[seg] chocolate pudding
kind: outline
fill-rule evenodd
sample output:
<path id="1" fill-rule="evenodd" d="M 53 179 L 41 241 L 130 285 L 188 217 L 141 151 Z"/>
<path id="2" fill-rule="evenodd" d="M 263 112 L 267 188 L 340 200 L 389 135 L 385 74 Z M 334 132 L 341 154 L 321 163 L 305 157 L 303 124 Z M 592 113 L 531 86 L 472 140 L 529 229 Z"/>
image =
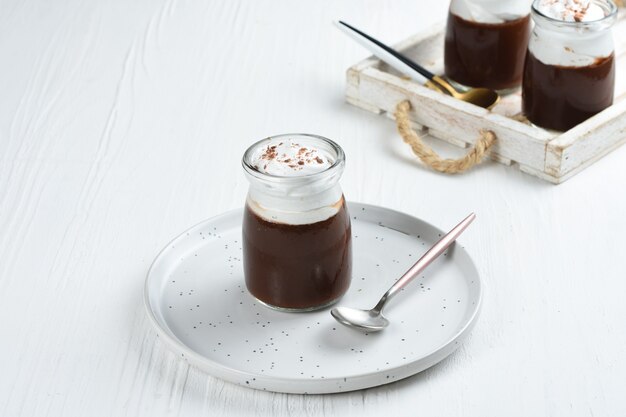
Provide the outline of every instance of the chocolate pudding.
<path id="1" fill-rule="evenodd" d="M 249 206 L 245 207 L 243 227 L 243 239 L 244 269 L 247 287 L 251 294 L 259 300 L 269 305 L 289 309 L 306 309 L 312 307 L 328 305 L 341 297 L 349 288 L 351 276 L 351 229 L 350 220 L 345 203 L 342 197 L 337 213 L 328 219 L 314 223 L 293 225 L 268 221 L 255 214 Z"/>
<path id="2" fill-rule="evenodd" d="M 243 164 L 250 185 L 243 217 L 243 260 L 246 285 L 251 295 L 268 306 L 289 311 L 309 311 L 324 307 L 338 300 L 348 289 L 351 279 L 351 223 L 339 181 L 345 165 L 345 157 L 342 149 L 335 143 L 320 136 L 298 134 L 277 136 L 260 141 L 250 147 L 244 155 Z"/>
<path id="3" fill-rule="evenodd" d="M 484 23 L 466 20 L 450 12 L 448 18 L 446 31 L 444 56 L 446 76 L 451 80 L 466 86 L 491 88 L 497 90 L 505 90 L 517 87 L 522 83 L 524 60 L 531 28 L 529 15 L 500 23 Z"/>
<path id="4" fill-rule="evenodd" d="M 527 56 L 524 73 L 523 96 L 523 112 L 531 122 L 542 127 L 562 131 L 566 131 L 612 105 L 614 94 L 615 64 L 613 55 L 603 58 L 597 58 L 594 64 L 587 66 L 579 67 L 552 65 L 547 65 L 538 60 L 530 51 Z"/>
<path id="5" fill-rule="evenodd" d="M 617 15 L 617 7 L 609 0 L 535 0 L 532 6 L 531 14 L 535 24 L 529 45 L 524 71 L 522 94 L 522 106 L 524 114 L 534 124 L 544 128 L 562 131 L 570 129 L 610 106 L 614 101 L 615 71 L 614 46 L 611 29 Z"/>

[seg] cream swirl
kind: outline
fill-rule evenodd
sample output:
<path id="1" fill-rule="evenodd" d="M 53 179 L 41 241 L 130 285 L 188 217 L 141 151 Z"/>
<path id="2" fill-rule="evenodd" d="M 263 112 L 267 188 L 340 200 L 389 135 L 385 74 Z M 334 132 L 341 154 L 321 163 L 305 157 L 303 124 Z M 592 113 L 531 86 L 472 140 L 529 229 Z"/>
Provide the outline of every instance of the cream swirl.
<path id="1" fill-rule="evenodd" d="M 599 20 L 605 17 L 604 11 L 601 7 L 590 0 L 542 0 L 538 2 L 537 9 L 543 14 L 554 19 L 570 22 L 586 22 Z"/>
<path id="2" fill-rule="evenodd" d="M 274 176 L 289 177 L 311 175 L 328 169 L 334 162 L 332 156 L 320 149 L 310 146 L 301 145 L 295 139 L 281 139 L 269 143 L 264 147 L 259 148 L 252 157 L 252 165 L 260 172 Z"/>
<path id="3" fill-rule="evenodd" d="M 610 30 L 601 29 L 601 22 L 594 23 L 607 17 L 611 9 L 609 1 L 601 0 L 536 0 L 533 5 L 533 14 L 536 24 L 529 43 L 529 50 L 538 60 L 547 65 L 555 65 L 573 67 L 582 67 L 592 65 L 599 59 L 609 57 L 614 51 L 613 37 Z"/>

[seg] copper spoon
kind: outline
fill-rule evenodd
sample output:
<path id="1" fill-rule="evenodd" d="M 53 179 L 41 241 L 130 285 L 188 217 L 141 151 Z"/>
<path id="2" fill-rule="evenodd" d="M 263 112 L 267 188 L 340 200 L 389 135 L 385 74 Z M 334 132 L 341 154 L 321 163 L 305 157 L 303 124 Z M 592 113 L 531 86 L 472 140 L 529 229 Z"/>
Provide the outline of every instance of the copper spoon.
<path id="1" fill-rule="evenodd" d="M 476 216 L 472 213 L 462 221 L 443 237 L 434 245 L 401 277 L 397 280 L 372 309 L 368 310 L 363 310 L 345 307 L 339 307 L 331 309 L 331 315 L 339 322 L 349 327 L 354 328 L 368 332 L 374 332 L 382 330 L 389 325 L 389 321 L 384 317 L 382 313 L 386 303 L 398 293 L 444 252 L 472 222 Z"/>

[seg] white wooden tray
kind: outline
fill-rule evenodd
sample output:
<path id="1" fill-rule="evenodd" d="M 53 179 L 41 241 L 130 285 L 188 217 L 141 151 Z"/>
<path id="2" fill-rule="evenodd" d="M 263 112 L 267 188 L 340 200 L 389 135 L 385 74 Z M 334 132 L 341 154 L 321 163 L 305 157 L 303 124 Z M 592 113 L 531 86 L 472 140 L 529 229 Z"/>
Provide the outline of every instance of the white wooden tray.
<path id="1" fill-rule="evenodd" d="M 491 158 L 506 165 L 517 165 L 522 171 L 554 183 L 561 183 L 582 170 L 626 141 L 626 43 L 626 13 L 622 10 L 613 30 L 616 47 L 616 90 L 614 105 L 565 133 L 544 130 L 521 120 L 521 95 L 519 91 L 504 98 L 490 111 L 478 107 L 439 93 L 408 79 L 376 58 L 371 57 L 348 69 L 346 96 L 348 102 L 361 108 L 392 118 L 397 104 L 408 99 L 412 103 L 411 119 L 418 130 L 461 147 L 471 146 L 483 129 L 492 130 L 498 137 L 490 152 Z M 436 74 L 443 74 L 444 25 L 440 24 L 423 33 L 412 37 L 394 46 L 398 49 Z"/>

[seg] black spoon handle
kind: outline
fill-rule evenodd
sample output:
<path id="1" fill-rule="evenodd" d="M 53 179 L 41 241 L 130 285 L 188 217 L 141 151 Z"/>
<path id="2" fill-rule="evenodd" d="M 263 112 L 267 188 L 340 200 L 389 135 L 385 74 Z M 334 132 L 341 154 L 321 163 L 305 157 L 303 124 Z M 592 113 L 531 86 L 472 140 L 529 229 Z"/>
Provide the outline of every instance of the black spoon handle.
<path id="1" fill-rule="evenodd" d="M 426 78 L 432 81 L 435 75 L 399 52 L 398 52 L 386 45 L 381 42 L 350 25 L 342 21 L 337 22 L 346 27 L 372 43 L 383 49 L 390 54 Z"/>

